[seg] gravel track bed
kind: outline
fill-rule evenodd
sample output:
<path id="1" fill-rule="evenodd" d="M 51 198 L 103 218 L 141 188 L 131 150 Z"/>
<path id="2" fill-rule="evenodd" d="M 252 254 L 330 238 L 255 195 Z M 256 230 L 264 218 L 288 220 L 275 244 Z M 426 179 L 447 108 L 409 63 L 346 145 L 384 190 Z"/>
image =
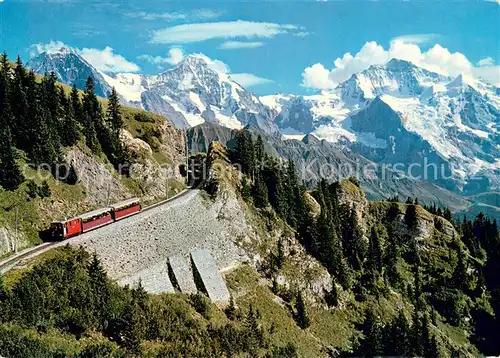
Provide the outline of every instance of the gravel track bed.
<path id="1" fill-rule="evenodd" d="M 218 219 L 218 211 L 209 201 L 203 198 L 199 190 L 192 190 L 187 194 L 169 203 L 82 235 L 70 241 L 71 245 L 82 246 L 91 252 L 96 252 L 101 259 L 110 277 L 124 282 L 128 278 L 135 278 L 139 272 L 148 272 L 148 275 L 154 275 L 156 268 L 162 267 L 161 263 L 165 262 L 169 256 L 180 255 L 188 258 L 189 252 L 198 249 L 206 249 L 210 250 L 217 263 L 219 269 L 233 265 L 238 262 L 249 261 L 245 252 L 234 243 L 234 230 L 231 226 L 231 222 Z"/>

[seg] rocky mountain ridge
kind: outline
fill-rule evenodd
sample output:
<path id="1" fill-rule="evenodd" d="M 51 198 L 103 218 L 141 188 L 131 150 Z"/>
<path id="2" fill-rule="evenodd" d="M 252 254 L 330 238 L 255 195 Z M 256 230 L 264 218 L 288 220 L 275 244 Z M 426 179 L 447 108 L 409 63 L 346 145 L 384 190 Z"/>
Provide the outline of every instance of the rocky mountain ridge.
<path id="1" fill-rule="evenodd" d="M 310 96 L 299 96 L 283 94 L 259 97 L 249 92 L 219 69 L 213 61 L 204 55 L 198 54 L 188 56 L 173 68 L 157 75 L 123 74 L 108 75 L 96 70 L 85 60 L 78 64 L 87 69 L 77 72 L 83 76 L 90 72 L 103 87 L 114 86 L 127 104 L 165 115 L 180 129 L 210 123 L 233 129 L 239 129 L 246 126 L 254 127 L 267 134 L 278 137 L 302 139 L 307 133 L 341 147 L 351 162 L 361 155 L 364 162 L 373 162 L 380 168 L 402 166 L 401 174 L 414 179 L 422 179 L 461 195 L 470 196 L 500 190 L 500 99 L 497 88 L 483 81 L 466 79 L 462 76 L 452 78 L 424 69 L 404 60 L 393 59 L 385 65 L 373 66 L 352 76 L 333 90 Z M 59 53 L 41 54 L 27 64 L 39 72 L 54 70 L 67 83 L 75 80 L 74 71 L 67 72 L 62 58 L 79 56 L 70 50 L 61 49 Z M 56 61 L 40 61 L 40 58 L 59 59 Z M 287 148 L 286 141 L 280 145 Z M 210 142 L 205 142 L 205 151 Z"/>

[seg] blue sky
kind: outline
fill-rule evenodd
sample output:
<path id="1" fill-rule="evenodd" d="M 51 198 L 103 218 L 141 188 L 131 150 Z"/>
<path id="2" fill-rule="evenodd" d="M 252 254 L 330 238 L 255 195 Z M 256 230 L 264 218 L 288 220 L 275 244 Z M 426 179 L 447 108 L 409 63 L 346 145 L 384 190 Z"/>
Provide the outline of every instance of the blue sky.
<path id="1" fill-rule="evenodd" d="M 371 64 L 382 64 L 392 57 L 408 59 L 424 67 L 453 76 L 463 72 L 472 76 L 482 76 L 494 83 L 499 82 L 500 42 L 500 4 L 494 1 L 472 2 L 335 2 L 325 1 L 291 2 L 223 2 L 109 1 L 105 2 L 60 0 L 36 1 L 0 0 L 0 45 L 12 58 L 18 53 L 26 61 L 31 55 L 62 43 L 77 49 L 97 67 L 108 72 L 123 72 L 156 73 L 169 68 L 189 53 L 203 53 L 231 75 L 258 94 L 285 93 L 309 93 L 333 87 L 354 72 L 367 68 Z"/>

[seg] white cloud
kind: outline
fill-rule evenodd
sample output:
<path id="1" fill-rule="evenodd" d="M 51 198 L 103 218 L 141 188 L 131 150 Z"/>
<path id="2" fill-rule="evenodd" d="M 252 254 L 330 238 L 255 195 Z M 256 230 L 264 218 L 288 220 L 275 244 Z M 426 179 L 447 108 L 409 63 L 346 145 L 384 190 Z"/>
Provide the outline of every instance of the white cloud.
<path id="1" fill-rule="evenodd" d="M 238 20 L 239 21 L 220 22 L 198 23 L 178 25 L 155 31 L 153 31 L 151 42 L 156 43 L 190 43 L 203 41 L 213 39 L 248 38 L 271 38 L 279 34 L 293 33 L 298 31 L 300 28 L 294 25 L 280 24 L 260 22 L 254 22 Z"/>
<path id="2" fill-rule="evenodd" d="M 305 69 L 303 75 L 303 86 L 311 88 L 317 88 L 322 89 L 333 88 L 335 84 L 329 77 L 330 71 L 321 64 L 317 63 Z"/>
<path id="3" fill-rule="evenodd" d="M 425 34 L 411 34 L 399 36 L 395 38 L 394 38 L 390 41 L 393 42 L 398 40 L 404 43 L 420 44 L 424 44 L 429 43 L 433 41 L 435 41 L 441 37 L 439 34 L 431 33 L 427 33 Z"/>
<path id="4" fill-rule="evenodd" d="M 104 49 L 88 48 L 79 49 L 68 46 L 60 41 L 51 41 L 45 44 L 40 43 L 30 46 L 29 50 L 31 56 L 35 56 L 43 52 L 52 52 L 57 51 L 63 48 L 71 49 L 80 55 L 96 68 L 104 72 L 136 72 L 140 71 L 139 66 L 127 60 L 121 55 L 114 53 L 113 48 L 106 46 Z"/>
<path id="5" fill-rule="evenodd" d="M 273 81 L 269 79 L 264 78 L 248 73 L 240 73 L 236 74 L 230 74 L 231 78 L 242 86 L 247 88 L 250 87 L 263 84 L 272 83 Z"/>
<path id="6" fill-rule="evenodd" d="M 484 66 L 490 66 L 494 65 L 494 59 L 491 57 L 486 57 L 477 62 L 477 66 L 481 67 Z"/>
<path id="7" fill-rule="evenodd" d="M 194 56 L 196 56 L 200 57 L 207 63 L 208 67 L 216 71 L 224 73 L 229 73 L 230 69 L 228 65 L 221 61 L 216 59 L 213 59 L 203 54 L 199 53 L 198 54 L 194 54 Z"/>
<path id="8" fill-rule="evenodd" d="M 200 20 L 204 20 L 213 19 L 221 16 L 223 12 L 209 9 L 197 9 L 190 12 L 170 12 L 158 13 L 141 11 L 137 12 L 126 13 L 125 16 L 131 18 L 136 18 L 153 21 L 154 20 L 159 20 L 172 21 L 192 19 Z"/>
<path id="9" fill-rule="evenodd" d="M 222 11 L 207 9 L 195 9 L 191 14 L 191 18 L 202 19 L 212 19 L 217 18 L 223 15 L 225 13 Z"/>
<path id="10" fill-rule="evenodd" d="M 107 46 L 101 50 L 93 48 L 84 48 L 79 51 L 81 55 L 95 67 L 100 70 L 104 72 L 136 72 L 140 71 L 139 66 L 127 60 L 123 56 L 114 53 L 114 51 L 111 47 Z"/>
<path id="11" fill-rule="evenodd" d="M 189 56 L 194 56 L 202 58 L 207 64 L 209 68 L 214 70 L 228 75 L 232 79 L 238 83 L 242 86 L 247 88 L 258 85 L 275 82 L 272 80 L 260 77 L 253 74 L 247 73 L 231 73 L 230 67 L 222 61 L 215 59 L 213 59 L 203 54 L 197 53 Z"/>
<path id="12" fill-rule="evenodd" d="M 50 42 L 44 44 L 40 43 L 34 44 L 29 47 L 29 53 L 31 57 L 33 57 L 43 52 L 50 52 L 56 50 L 66 47 L 70 48 L 69 47 L 61 41 L 55 41 L 51 40 Z"/>
<path id="13" fill-rule="evenodd" d="M 155 56 L 147 55 L 142 55 L 138 57 L 138 58 L 162 67 L 163 64 L 176 65 L 184 59 L 185 55 L 182 49 L 177 47 L 174 47 L 169 49 L 168 53 L 168 57 Z"/>
<path id="14" fill-rule="evenodd" d="M 253 42 L 233 41 L 227 41 L 223 43 L 217 48 L 221 49 L 226 50 L 250 48 L 255 48 L 263 46 L 265 44 L 262 42 Z"/>
<path id="15" fill-rule="evenodd" d="M 305 37 L 309 35 L 310 34 L 309 32 L 301 31 L 294 34 L 294 35 L 298 37 Z"/>
<path id="16" fill-rule="evenodd" d="M 357 54 L 346 53 L 341 57 L 335 60 L 331 69 L 327 69 L 321 64 L 316 64 L 306 68 L 303 73 L 302 86 L 319 89 L 329 89 L 348 79 L 353 74 L 366 69 L 373 65 L 383 65 L 393 58 L 407 60 L 421 67 L 444 75 L 455 76 L 462 74 L 467 77 L 482 77 L 494 84 L 500 83 L 500 66 L 484 66 L 476 67 L 460 52 L 452 52 L 438 44 L 435 45 L 426 51 L 422 51 L 418 44 L 408 42 L 411 36 L 407 35 L 401 38 L 394 39 L 387 50 L 375 42 L 366 42 Z M 424 41 L 423 35 L 415 35 L 420 41 Z M 484 58 L 483 65 L 492 62 Z"/>

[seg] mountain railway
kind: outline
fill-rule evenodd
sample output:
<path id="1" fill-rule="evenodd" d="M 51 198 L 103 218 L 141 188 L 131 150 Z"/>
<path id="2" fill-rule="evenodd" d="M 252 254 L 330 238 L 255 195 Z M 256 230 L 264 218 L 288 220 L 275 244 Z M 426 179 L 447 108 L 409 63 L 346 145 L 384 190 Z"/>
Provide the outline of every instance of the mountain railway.
<path id="1" fill-rule="evenodd" d="M 46 242 L 29 249 L 25 250 L 14 256 L 0 262 L 0 273 L 4 274 L 24 259 L 35 257 L 49 250 L 62 242 L 67 242 L 81 234 L 112 224 L 116 221 L 125 220 L 130 217 L 153 209 L 181 198 L 189 192 L 190 188 L 184 190 L 172 197 L 145 207 L 141 206 L 138 198 L 134 198 L 130 199 L 99 209 L 89 212 L 68 220 L 52 222 L 51 228 L 60 230 L 63 225 L 67 224 L 66 230 L 61 231 L 53 237 L 55 241 Z M 140 210 L 126 210 L 134 207 L 133 204 L 139 202 Z M 89 220 L 97 216 L 98 220 Z M 60 236 L 61 232 L 64 235 Z"/>

